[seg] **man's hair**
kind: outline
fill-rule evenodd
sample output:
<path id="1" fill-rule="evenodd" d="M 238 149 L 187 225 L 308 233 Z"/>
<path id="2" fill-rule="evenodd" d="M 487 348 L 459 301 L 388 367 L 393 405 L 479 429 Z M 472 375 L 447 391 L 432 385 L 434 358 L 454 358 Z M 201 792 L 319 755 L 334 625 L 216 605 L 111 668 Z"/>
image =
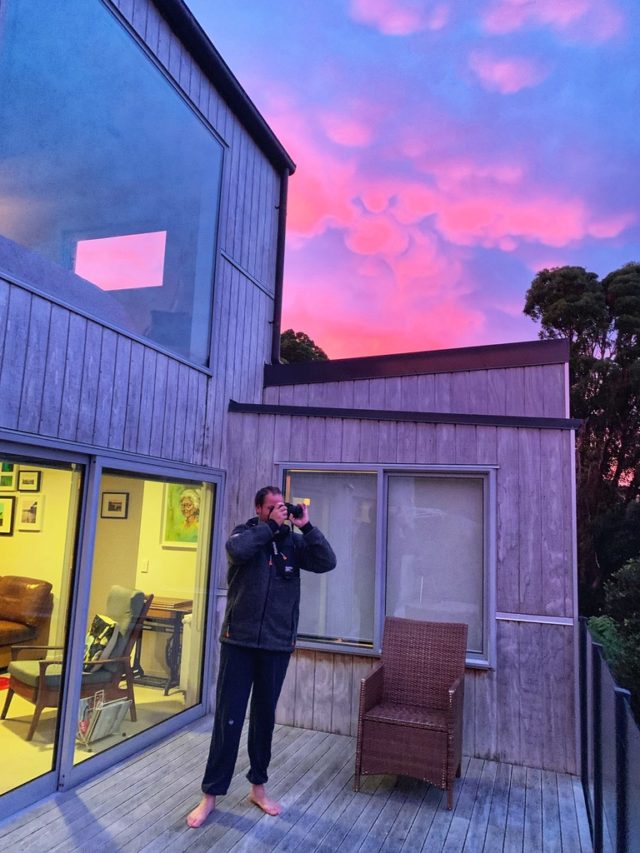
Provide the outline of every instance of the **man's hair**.
<path id="1" fill-rule="evenodd" d="M 278 487 L 273 485 L 269 485 L 271 486 L 266 486 L 258 490 L 255 496 L 255 506 L 261 508 L 267 495 L 271 495 L 282 494 L 282 490 Z"/>

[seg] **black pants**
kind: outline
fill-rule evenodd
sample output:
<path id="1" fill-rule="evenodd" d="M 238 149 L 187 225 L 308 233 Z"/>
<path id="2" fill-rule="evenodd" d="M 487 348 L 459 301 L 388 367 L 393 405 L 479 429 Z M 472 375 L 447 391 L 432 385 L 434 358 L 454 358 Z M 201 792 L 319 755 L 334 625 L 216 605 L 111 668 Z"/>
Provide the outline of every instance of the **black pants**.
<path id="1" fill-rule="evenodd" d="M 250 768 L 246 778 L 253 784 L 265 784 L 268 779 L 267 772 L 271 756 L 271 747 L 275 718 L 275 710 L 287 669 L 290 653 L 269 651 L 222 643 L 221 650 L 214 723 L 209 755 L 202 784 L 202 792 L 212 795 L 226 794 L 233 775 L 249 696 L 251 691 L 250 721 L 248 735 L 248 749 Z"/>

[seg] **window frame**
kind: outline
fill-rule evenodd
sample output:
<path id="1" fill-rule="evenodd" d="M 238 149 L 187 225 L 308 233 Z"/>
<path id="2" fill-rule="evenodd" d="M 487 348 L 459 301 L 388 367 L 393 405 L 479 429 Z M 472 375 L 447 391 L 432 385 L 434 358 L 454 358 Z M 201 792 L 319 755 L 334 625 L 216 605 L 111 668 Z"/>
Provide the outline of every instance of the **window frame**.
<path id="1" fill-rule="evenodd" d="M 374 635 L 372 648 L 366 648 L 329 641 L 297 640 L 296 648 L 316 651 L 378 657 L 381 653 L 386 604 L 386 575 L 388 484 L 390 475 L 465 478 L 473 477 L 483 479 L 483 648 L 481 652 L 466 652 L 466 667 L 478 669 L 494 669 L 496 657 L 496 593 L 497 527 L 497 465 L 390 464 L 295 462 L 277 462 L 278 481 L 286 495 L 287 475 L 294 473 L 374 473 L 377 479 L 376 538 L 374 613 Z"/>

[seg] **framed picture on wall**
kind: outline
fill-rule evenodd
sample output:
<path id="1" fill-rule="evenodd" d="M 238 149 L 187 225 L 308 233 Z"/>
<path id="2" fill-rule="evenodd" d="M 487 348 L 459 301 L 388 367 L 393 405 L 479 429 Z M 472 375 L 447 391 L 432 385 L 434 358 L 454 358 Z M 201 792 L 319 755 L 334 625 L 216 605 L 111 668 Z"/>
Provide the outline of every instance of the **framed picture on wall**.
<path id="1" fill-rule="evenodd" d="M 24 492 L 36 492 L 40 491 L 41 483 L 41 472 L 36 470 L 28 470 L 22 469 L 18 472 L 17 485 L 17 490 Z"/>
<path id="2" fill-rule="evenodd" d="M 17 516 L 17 529 L 21 532 L 38 532 L 42 531 L 44 498 L 41 494 L 36 495 L 26 495 L 18 497 Z"/>
<path id="3" fill-rule="evenodd" d="M 161 541 L 162 547 L 171 548 L 196 548 L 198 543 L 200 502 L 202 491 L 200 487 L 176 483 L 166 483 L 164 489 Z"/>
<path id="4" fill-rule="evenodd" d="M 128 516 L 129 493 L 125 493 L 103 492 L 101 504 L 101 518 L 120 519 L 126 519 Z"/>
<path id="5" fill-rule="evenodd" d="M 15 502 L 15 497 L 4 497 L 0 496 L 0 535 L 12 535 L 13 531 Z"/>
<path id="6" fill-rule="evenodd" d="M 18 473 L 18 466 L 15 464 L 10 462 L 2 461 L 0 464 L 0 491 L 16 491 L 16 481 Z"/>

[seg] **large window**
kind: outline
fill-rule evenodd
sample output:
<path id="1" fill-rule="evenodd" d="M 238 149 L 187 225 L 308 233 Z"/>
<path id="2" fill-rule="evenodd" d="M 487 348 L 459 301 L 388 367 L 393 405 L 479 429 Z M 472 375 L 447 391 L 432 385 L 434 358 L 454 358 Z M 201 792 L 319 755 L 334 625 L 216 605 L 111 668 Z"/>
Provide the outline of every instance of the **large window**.
<path id="1" fill-rule="evenodd" d="M 207 364 L 222 151 L 218 141 L 101 0 L 28 3 L 20 0 L 2 0 L 0 10 L 0 235 L 42 256 L 34 269 L 34 285 L 102 320 L 150 340 L 194 362 Z"/>
<path id="2" fill-rule="evenodd" d="M 493 539 L 492 530 L 493 472 L 489 469 L 449 469 L 399 470 L 380 468 L 365 471 L 285 469 L 285 492 L 289 501 L 309 503 L 311 520 L 325 532 L 339 559 L 336 570 L 320 577 L 303 572 L 298 644 L 325 648 L 378 651 L 385 614 L 423 620 L 465 622 L 469 627 L 468 662 L 486 666 L 491 657 L 491 644 Z"/>
<path id="3" fill-rule="evenodd" d="M 364 647 L 372 647 L 374 640 L 375 546 L 377 494 L 375 474 L 359 472 L 324 473 L 300 471 L 291 473 L 287 479 L 287 492 L 294 503 L 309 501 L 313 523 L 326 533 L 338 558 L 338 567 L 334 572 L 320 575 L 304 573 L 304 593 L 302 597 L 299 625 L 299 639 L 304 640 L 328 640 Z"/>

